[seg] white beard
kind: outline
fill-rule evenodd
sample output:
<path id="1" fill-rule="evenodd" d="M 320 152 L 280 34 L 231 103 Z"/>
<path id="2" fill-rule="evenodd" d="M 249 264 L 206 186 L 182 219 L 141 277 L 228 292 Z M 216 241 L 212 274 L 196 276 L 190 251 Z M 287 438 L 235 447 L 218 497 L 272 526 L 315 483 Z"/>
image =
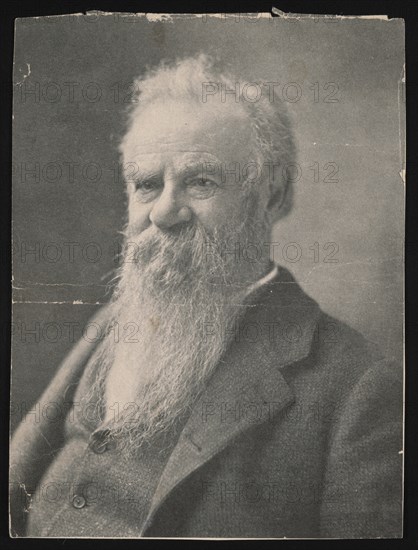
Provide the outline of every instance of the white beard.
<path id="1" fill-rule="evenodd" d="M 232 255 L 223 256 L 221 246 L 226 244 L 221 235 L 208 236 L 199 225 L 183 228 L 179 234 L 168 234 L 151 227 L 135 238 L 128 233 L 129 251 L 135 250 L 135 262 L 123 262 L 120 272 L 120 277 L 111 307 L 112 317 L 110 324 L 117 322 L 119 330 L 119 342 L 115 342 L 115 329 L 110 330 L 92 358 L 100 367 L 95 387 L 99 387 L 103 396 L 104 422 L 115 434 L 128 435 L 131 447 L 136 448 L 156 434 L 169 429 L 180 416 L 188 411 L 212 374 L 234 335 L 233 328 L 244 311 L 243 300 L 248 286 L 236 284 L 237 263 Z M 236 235 L 242 242 L 243 222 Z"/>

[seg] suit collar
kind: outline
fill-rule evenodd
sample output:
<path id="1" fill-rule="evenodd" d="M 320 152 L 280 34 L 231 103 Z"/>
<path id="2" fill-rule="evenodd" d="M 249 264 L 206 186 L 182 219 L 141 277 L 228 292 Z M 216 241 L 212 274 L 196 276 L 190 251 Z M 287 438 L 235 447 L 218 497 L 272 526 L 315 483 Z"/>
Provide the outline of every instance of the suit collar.
<path id="1" fill-rule="evenodd" d="M 301 360 L 309 354 L 317 320 L 320 312 L 318 305 L 306 295 L 287 270 L 280 268 L 277 276 L 267 284 L 256 289 L 247 299 L 247 312 L 236 328 L 234 340 L 196 403 L 164 470 L 153 499 L 147 521 L 143 529 L 144 535 L 158 509 L 176 485 L 222 450 L 236 437 L 249 428 L 267 421 L 294 401 L 294 396 L 281 371 L 283 367 Z"/>

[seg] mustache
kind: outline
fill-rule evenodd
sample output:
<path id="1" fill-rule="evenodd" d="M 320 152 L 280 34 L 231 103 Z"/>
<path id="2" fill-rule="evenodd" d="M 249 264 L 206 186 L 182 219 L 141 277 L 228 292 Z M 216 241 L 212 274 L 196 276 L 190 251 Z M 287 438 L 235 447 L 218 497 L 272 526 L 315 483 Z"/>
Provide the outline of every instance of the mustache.
<path id="1" fill-rule="evenodd" d="M 151 268 L 156 264 L 166 264 L 172 267 L 185 268 L 194 271 L 202 268 L 209 252 L 213 255 L 214 246 L 218 244 L 219 238 L 216 230 L 209 232 L 200 222 L 196 221 L 192 223 L 168 230 L 162 230 L 152 225 L 140 232 L 135 226 L 127 227 L 124 233 L 125 239 L 121 257 L 126 261 L 129 257 L 132 262 Z"/>
<path id="2" fill-rule="evenodd" d="M 216 237 L 204 228 L 200 222 L 196 221 L 170 230 L 162 230 L 152 224 L 142 231 L 133 225 L 124 230 L 125 241 L 121 252 L 119 266 L 112 281 L 114 286 L 114 298 L 117 299 L 121 292 L 120 283 L 133 285 L 135 288 L 137 278 L 141 280 L 142 288 L 152 295 L 174 294 L 197 284 L 203 284 L 204 279 L 210 279 L 213 273 L 223 274 L 224 270 L 222 256 L 216 243 Z"/>
<path id="3" fill-rule="evenodd" d="M 145 229 L 139 230 L 135 224 L 128 225 L 122 233 L 124 235 L 125 241 L 131 241 L 138 244 L 152 244 L 154 241 L 163 244 L 182 243 L 193 242 L 197 236 L 201 236 L 205 238 L 209 237 L 210 234 L 198 220 L 186 224 L 182 224 L 166 230 L 159 228 L 152 224 Z"/>
<path id="4" fill-rule="evenodd" d="M 165 230 L 159 228 L 152 224 L 148 227 L 146 229 L 140 230 L 134 225 L 128 225 L 123 233 L 125 241 L 131 241 L 139 245 L 151 244 L 154 242 L 158 242 L 162 244 L 168 244 L 180 242 L 188 242 L 193 241 L 197 233 L 206 234 L 206 230 L 198 221 Z"/>
<path id="5" fill-rule="evenodd" d="M 215 250 L 220 253 L 226 249 L 232 251 L 239 240 L 249 235 L 257 235 L 258 230 L 264 226 L 260 221 L 256 222 L 251 216 L 246 216 L 237 224 L 225 222 L 222 226 L 211 229 L 207 229 L 200 221 L 196 219 L 186 224 L 180 224 L 167 230 L 163 230 L 151 224 L 147 229 L 141 230 L 134 224 L 128 225 L 122 233 L 124 240 L 125 247 L 132 246 L 131 252 L 133 255 L 137 247 L 139 252 L 144 254 L 144 249 L 149 248 L 149 253 L 152 254 L 154 248 L 158 248 L 162 251 L 173 246 L 180 250 L 183 248 L 191 247 L 197 252 L 200 247 L 213 254 Z"/>

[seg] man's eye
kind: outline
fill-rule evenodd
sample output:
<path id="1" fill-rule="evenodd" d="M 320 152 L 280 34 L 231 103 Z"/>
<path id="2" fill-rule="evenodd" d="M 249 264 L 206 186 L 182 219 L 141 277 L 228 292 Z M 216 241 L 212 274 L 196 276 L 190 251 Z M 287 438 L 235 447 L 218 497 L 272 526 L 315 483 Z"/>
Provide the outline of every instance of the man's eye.
<path id="1" fill-rule="evenodd" d="M 146 193 L 146 192 L 150 192 L 159 188 L 161 184 L 157 181 L 153 180 L 140 180 L 135 183 L 135 189 Z"/>
<path id="2" fill-rule="evenodd" d="M 145 203 L 152 201 L 158 196 L 162 188 L 162 184 L 159 180 L 155 179 L 146 179 L 142 180 L 136 180 L 134 184 L 134 193 L 137 201 Z"/>
<path id="3" fill-rule="evenodd" d="M 187 181 L 187 186 L 191 194 L 198 197 L 202 197 L 206 198 L 213 195 L 219 187 L 217 183 L 212 180 L 201 178 L 195 178 Z"/>

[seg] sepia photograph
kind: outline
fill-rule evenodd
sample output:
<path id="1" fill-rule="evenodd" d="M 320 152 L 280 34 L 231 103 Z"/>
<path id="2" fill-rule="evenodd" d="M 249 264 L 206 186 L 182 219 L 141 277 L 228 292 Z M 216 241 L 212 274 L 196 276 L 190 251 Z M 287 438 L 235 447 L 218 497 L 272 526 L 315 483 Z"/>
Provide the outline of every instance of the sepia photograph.
<path id="1" fill-rule="evenodd" d="M 15 19 L 13 77 L 11 430 L 9 473 L 9 533 L 12 538 L 395 539 L 403 537 L 404 385 L 405 83 L 404 20 L 386 17 L 287 14 L 273 8 L 273 13 L 199 14 L 139 14 L 96 12 Z"/>

